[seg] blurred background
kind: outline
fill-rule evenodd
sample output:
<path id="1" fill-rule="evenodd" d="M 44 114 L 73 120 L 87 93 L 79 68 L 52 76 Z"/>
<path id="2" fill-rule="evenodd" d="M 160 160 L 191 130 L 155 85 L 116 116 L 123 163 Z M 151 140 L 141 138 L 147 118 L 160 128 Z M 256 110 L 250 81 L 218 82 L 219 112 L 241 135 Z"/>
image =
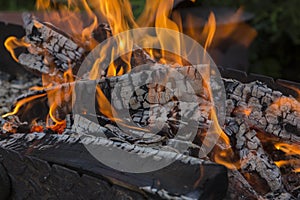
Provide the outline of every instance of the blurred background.
<path id="1" fill-rule="evenodd" d="M 174 9 L 174 13 L 178 12 L 182 16 L 183 28 L 185 33 L 197 39 L 202 44 L 201 38 L 197 38 L 196 34 L 190 32 L 190 27 L 194 26 L 195 30 L 201 30 L 211 11 L 216 15 L 217 27 L 215 37 L 209 51 L 216 63 L 221 66 L 238 69 L 251 73 L 256 73 L 279 78 L 300 82 L 300 11 L 300 0 L 290 0 L 286 1 L 278 0 L 211 0 L 197 0 L 193 2 L 181 0 L 175 0 Z M 6 1 L 0 0 L 1 17 L 3 13 L 12 12 L 21 12 L 27 10 L 34 10 L 35 0 L 12 0 Z M 143 10 L 146 0 L 130 0 L 135 17 L 139 16 Z M 190 18 L 193 18 L 192 23 L 190 23 Z M 5 34 L 1 34 L 3 38 Z"/>

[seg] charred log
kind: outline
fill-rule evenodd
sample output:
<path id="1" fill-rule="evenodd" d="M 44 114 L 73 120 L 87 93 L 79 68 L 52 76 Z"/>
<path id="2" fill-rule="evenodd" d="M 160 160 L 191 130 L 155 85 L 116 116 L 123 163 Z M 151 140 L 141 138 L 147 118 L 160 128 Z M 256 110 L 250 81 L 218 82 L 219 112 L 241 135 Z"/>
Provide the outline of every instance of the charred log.
<path id="1" fill-rule="evenodd" d="M 1 146 L 0 150 L 1 154 L 4 158 L 2 162 L 8 173 L 12 178 L 12 190 L 13 198 L 19 198 L 19 195 L 26 196 L 29 198 L 42 197 L 49 198 L 55 195 L 66 198 L 70 197 L 87 198 L 96 197 L 119 198 L 124 195 L 136 199 L 152 199 L 163 198 L 167 199 L 180 198 L 190 198 L 194 199 L 205 198 L 220 199 L 225 196 L 227 185 L 227 180 L 226 169 L 222 166 L 198 159 L 182 155 L 173 156 L 171 152 L 157 152 L 158 156 L 166 156 L 175 159 L 173 163 L 169 166 L 160 170 L 152 172 L 139 174 L 123 173 L 107 167 L 96 160 L 88 152 L 83 145 L 101 146 L 115 148 L 130 149 L 125 144 L 121 145 L 115 142 L 102 138 L 79 134 L 55 135 L 40 133 L 27 135 L 21 134 L 16 134 L 1 138 Z M 74 160 L 74 155 L 78 158 Z M 21 173 L 18 169 L 23 169 Z"/>
<path id="2" fill-rule="evenodd" d="M 63 31 L 48 23 L 44 23 L 39 21 L 33 16 L 29 14 L 25 14 L 23 18 L 24 22 L 24 27 L 26 31 L 25 41 L 31 45 L 27 48 L 30 53 L 22 53 L 18 58 L 20 63 L 26 68 L 31 71 L 46 74 L 51 74 L 52 76 L 60 72 L 64 72 L 70 68 L 74 69 L 72 70 L 75 75 L 86 54 L 91 50 L 85 46 L 79 41 L 77 41 Z M 144 64 L 156 63 L 155 62 L 146 51 L 135 45 L 133 50 L 130 62 L 132 67 Z M 96 41 L 100 43 L 106 39 L 112 36 L 110 26 L 104 23 L 99 25 L 97 29 L 94 30 L 93 35 Z M 120 58 L 113 62 L 115 62 L 117 66 L 126 66 L 126 63 Z M 107 66 L 104 70 L 104 74 L 100 74 L 105 77 L 107 73 Z"/>
<path id="3" fill-rule="evenodd" d="M 47 66 L 55 65 L 55 67 L 64 71 L 70 68 L 80 65 L 86 52 L 84 48 L 77 44 L 72 38 L 50 24 L 39 22 L 36 18 L 29 14 L 24 14 L 23 18 L 24 22 L 24 26 L 26 31 L 25 41 L 30 44 L 29 52 L 34 55 L 40 55 L 34 57 L 40 62 L 42 57 L 46 57 L 50 58 L 46 62 L 43 60 L 43 65 L 37 64 L 33 65 L 24 65 L 31 69 L 42 72 L 46 72 Z M 26 64 L 26 57 L 28 60 L 28 56 L 23 56 L 19 59 L 25 64 Z M 23 58 L 25 61 L 22 61 Z"/>
<path id="4" fill-rule="evenodd" d="M 300 138 L 298 134 L 300 133 L 300 103 L 292 97 L 286 97 L 280 92 L 271 89 L 261 82 L 254 82 L 246 84 L 242 84 L 237 81 L 224 79 L 226 89 L 227 99 L 226 103 L 227 105 L 227 116 L 233 115 L 238 116 L 247 109 L 249 113 L 247 117 L 252 127 L 267 133 L 273 134 L 278 137 L 288 141 L 300 142 Z"/>

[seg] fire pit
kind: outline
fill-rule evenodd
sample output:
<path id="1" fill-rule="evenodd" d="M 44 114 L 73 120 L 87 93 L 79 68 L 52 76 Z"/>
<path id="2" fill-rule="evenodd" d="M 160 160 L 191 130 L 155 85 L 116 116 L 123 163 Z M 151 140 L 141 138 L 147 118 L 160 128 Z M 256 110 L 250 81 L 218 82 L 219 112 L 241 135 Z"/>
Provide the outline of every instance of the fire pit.
<path id="1" fill-rule="evenodd" d="M 13 81 L 3 73 L 2 85 L 6 85 L 5 96 L 11 95 L 10 101 L 6 100 L 6 105 L 14 100 L 12 109 L 2 108 L 0 140 L 0 191 L 4 198 L 19 199 L 45 198 L 62 199 L 258 199 L 299 199 L 300 143 L 300 119 L 299 84 L 257 75 L 249 75 L 240 71 L 217 68 L 206 52 L 213 39 L 216 25 L 214 15 L 210 14 L 202 34 L 206 37 L 204 49 L 194 46 L 191 38 L 182 35 L 180 27 L 168 18 L 173 3 L 166 1 L 146 3 L 145 12 L 138 20 L 134 20 L 128 1 L 75 2 L 70 1 L 68 5 L 53 2 L 49 4 L 42 0 L 37 0 L 37 6 L 46 13 L 42 21 L 32 14 L 24 13 L 23 18 L 25 33 L 24 38 L 8 37 L 4 45 L 16 61 L 38 78 L 32 75 L 20 76 L 18 81 Z M 79 9 L 84 9 L 91 24 L 85 28 L 78 14 Z M 50 8 L 60 8 L 58 12 L 45 12 Z M 146 13 L 154 18 L 145 18 Z M 99 18 L 107 21 L 99 23 Z M 149 29 L 142 27 L 155 26 Z"/>

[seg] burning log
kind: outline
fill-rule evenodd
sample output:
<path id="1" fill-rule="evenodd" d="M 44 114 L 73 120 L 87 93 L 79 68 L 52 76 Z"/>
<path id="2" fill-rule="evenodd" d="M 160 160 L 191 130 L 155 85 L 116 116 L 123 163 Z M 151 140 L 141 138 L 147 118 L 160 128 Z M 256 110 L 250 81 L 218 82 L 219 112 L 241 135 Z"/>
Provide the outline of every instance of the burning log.
<path id="1" fill-rule="evenodd" d="M 269 157 L 264 150 L 260 141 L 256 135 L 256 131 L 250 128 L 246 122 L 242 119 L 236 119 L 235 123 L 233 123 L 232 118 L 227 120 L 229 120 L 231 124 L 230 126 L 237 126 L 235 127 L 226 127 L 232 130 L 236 130 L 233 132 L 229 132 L 230 136 L 234 137 L 235 143 L 235 147 L 234 145 L 235 150 L 239 153 L 240 160 L 241 170 L 244 175 L 260 177 L 263 181 L 262 182 L 263 184 L 267 183 L 271 191 L 276 192 L 283 190 L 283 188 L 280 171 L 279 169 Z M 267 191 L 264 191 L 265 193 L 269 191 L 266 187 L 258 186 L 259 180 L 254 187 L 256 188 L 267 189 Z"/>
<path id="2" fill-rule="evenodd" d="M 29 14 L 24 14 L 23 18 L 24 22 L 24 26 L 26 31 L 26 36 L 25 41 L 30 44 L 29 52 L 35 56 L 30 56 L 25 54 L 21 54 L 19 58 L 24 65 L 33 70 L 43 72 L 47 72 L 48 66 L 55 65 L 59 69 L 64 71 L 70 68 L 74 68 L 80 64 L 86 52 L 84 48 L 77 44 L 72 38 L 56 28 L 50 24 L 40 22 L 31 15 Z M 28 59 L 33 60 L 31 61 L 37 60 L 30 65 Z M 25 65 L 28 63 L 29 65 Z"/>
<path id="3" fill-rule="evenodd" d="M 300 142 L 299 134 L 300 130 L 300 104 L 295 98 L 283 96 L 281 92 L 272 90 L 265 85 L 259 82 L 254 82 L 247 84 L 242 84 L 238 81 L 225 79 L 225 84 L 227 96 L 227 115 L 231 114 L 236 115 L 247 112 L 246 116 L 252 126 L 257 129 L 274 135 L 285 140 Z"/>
<path id="4" fill-rule="evenodd" d="M 26 68 L 31 71 L 49 75 L 54 75 L 60 72 L 63 72 L 72 67 L 74 73 L 76 73 L 86 54 L 91 50 L 79 41 L 77 41 L 63 31 L 48 23 L 44 23 L 39 21 L 33 16 L 29 14 L 24 14 L 23 18 L 24 22 L 24 27 L 26 32 L 25 42 L 31 45 L 27 48 L 30 53 L 21 53 L 18 58 L 20 64 L 21 64 Z M 134 44 L 134 50 L 132 53 L 131 65 L 132 67 L 144 64 L 155 63 L 155 62 L 146 51 Z M 93 32 L 93 36 L 96 41 L 100 43 L 112 36 L 111 30 L 108 24 L 102 23 Z M 126 63 L 120 59 L 115 62 L 124 66 Z"/>
<path id="5" fill-rule="evenodd" d="M 261 123 L 253 123 L 259 118 L 251 118 L 254 112 L 260 111 L 262 117 L 267 119 L 269 113 L 274 113 L 278 116 L 288 116 L 284 113 L 293 116 L 298 120 L 299 112 L 296 108 L 299 103 L 290 98 L 286 103 L 293 102 L 293 106 L 286 107 L 287 109 L 277 109 L 274 103 L 278 102 L 278 99 L 283 99 L 287 98 L 279 92 L 273 91 L 266 86 L 258 82 L 253 82 L 248 84 L 244 84 L 237 81 L 224 79 L 227 97 L 227 119 L 230 123 L 225 126 L 225 132 L 229 137 L 234 145 L 233 148 L 240 159 L 241 165 L 239 170 L 247 180 L 252 179 L 258 181 L 256 186 L 247 184 L 241 180 L 241 176 L 236 176 L 237 172 L 231 171 L 236 175 L 231 176 L 231 184 L 242 184 L 240 189 L 251 193 L 252 189 L 259 193 L 253 196 L 277 196 L 280 194 L 287 197 L 289 193 L 285 191 L 282 181 L 281 173 L 270 157 L 270 154 L 264 150 L 262 143 L 257 135 L 256 131 L 273 134 L 266 126 L 262 126 Z M 168 90 L 162 90 L 158 85 L 148 84 L 152 87 L 140 87 L 140 77 L 158 77 L 162 81 L 164 76 L 172 77 L 171 73 L 178 72 L 185 75 L 184 79 L 196 80 L 195 86 L 201 86 L 194 90 L 197 98 L 192 101 L 202 105 L 209 104 L 207 91 L 202 86 L 202 77 L 193 66 L 189 67 L 173 68 L 172 69 L 162 65 L 151 66 L 152 70 L 146 71 L 142 71 L 117 77 L 111 77 L 95 81 L 84 80 L 60 85 L 40 91 L 35 91 L 28 95 L 24 95 L 19 100 L 54 90 L 63 91 L 73 87 L 77 87 L 76 100 L 89 103 L 90 96 L 95 96 L 96 89 L 92 89 L 86 90 L 86 88 L 99 88 L 111 104 L 115 105 L 117 110 L 127 109 L 131 110 L 133 121 L 141 125 L 148 125 L 152 123 L 148 116 L 158 116 L 158 112 L 149 113 L 150 107 L 155 111 L 155 107 L 165 103 L 172 99 L 172 103 L 178 101 L 168 94 Z M 181 122 L 174 118 L 170 120 L 163 119 L 162 121 L 167 121 L 163 130 L 164 134 L 153 135 L 149 136 L 144 132 L 133 131 L 129 133 L 124 132 L 116 126 L 115 122 L 105 116 L 101 111 L 97 117 L 101 125 L 90 120 L 79 115 L 75 115 L 69 130 L 86 134 L 91 136 L 95 133 L 101 133 L 111 141 L 116 142 L 134 144 L 160 144 L 167 141 L 171 141 L 173 136 Z M 274 136 L 286 141 L 298 141 L 295 132 L 289 132 L 285 129 L 288 123 L 293 125 L 296 122 L 285 119 L 281 128 L 280 135 L 274 134 Z M 209 117 L 210 109 L 206 110 L 199 112 L 203 119 L 199 118 L 199 115 L 192 115 L 197 123 L 199 129 L 206 129 L 210 126 Z M 182 81 L 181 79 L 176 79 L 170 88 L 175 90 L 185 85 Z M 194 104 L 186 99 L 186 102 L 177 102 L 190 108 L 191 113 L 195 113 Z M 150 95 L 154 96 L 164 96 L 164 101 L 152 101 L 148 99 Z M 179 97 L 183 97 L 190 92 L 188 91 L 186 85 L 184 89 L 185 93 L 176 92 L 174 96 Z M 264 186 L 268 183 L 268 188 L 264 187 L 264 190 L 259 190 L 259 185 Z M 171 107 L 167 107 L 170 113 L 177 113 Z M 91 111 L 84 109 L 84 105 L 80 108 L 88 112 L 86 113 L 93 113 Z M 63 99 L 59 102 L 70 102 L 70 100 Z M 89 95 L 81 95 L 80 91 L 83 91 Z M 282 137 L 283 132 L 284 135 L 289 134 L 289 137 Z M 285 105 L 285 102 L 279 102 L 279 105 Z M 148 104 L 143 104 L 146 97 Z M 118 92 L 112 93 L 117 88 Z M 76 113 L 82 113 L 78 109 Z M 155 190 L 149 190 L 144 188 L 149 192 Z"/>
<path id="6" fill-rule="evenodd" d="M 114 107 L 116 113 L 124 112 L 124 110 L 129 110 L 131 115 L 119 117 L 125 121 L 130 121 L 132 117 L 134 123 L 144 126 L 156 127 L 159 121 L 161 129 L 161 136 L 153 136 L 161 141 L 165 138 L 173 138 L 179 127 L 184 126 L 185 122 L 180 120 L 179 117 L 195 122 L 195 126 L 204 130 L 208 129 L 211 123 L 209 116 L 211 105 L 207 91 L 202 85 L 202 78 L 196 67 L 188 67 L 170 68 L 164 65 L 156 65 L 146 70 L 117 77 L 111 77 L 95 81 L 85 80 L 60 85 L 31 92 L 18 98 L 17 101 L 31 98 L 38 95 L 43 96 L 50 92 L 54 92 L 57 97 L 63 99 L 57 99 L 59 112 L 63 112 L 61 116 L 64 116 L 72 111 L 70 107 L 72 99 L 64 95 L 65 91 L 69 91 L 75 88 L 76 90 L 75 102 L 81 102 L 79 107 L 74 106 L 73 111 L 77 113 L 82 113 L 93 114 L 95 108 L 90 106 L 90 97 L 104 93 L 99 100 L 105 102 L 106 98 Z M 99 111 L 98 116 L 98 120 L 105 122 L 101 124 L 114 123 L 111 119 L 106 118 L 100 109 L 103 108 L 103 102 L 98 102 Z M 133 130 L 129 129 L 133 138 L 142 138 L 148 134 L 141 131 Z M 25 114 L 20 120 L 30 121 Z M 148 78 L 151 83 L 143 85 Z M 165 80 L 165 83 L 159 83 L 159 80 Z M 35 110 L 33 103 L 30 110 Z M 153 137 L 149 137 L 147 140 L 152 141 Z M 164 113 L 161 112 L 163 107 Z"/>
<path id="7" fill-rule="evenodd" d="M 292 97 L 286 97 L 277 91 L 272 90 L 265 85 L 259 82 L 254 82 L 242 85 L 239 81 L 224 79 L 227 97 L 227 108 L 228 124 L 225 131 L 234 145 L 234 149 L 240 157 L 240 170 L 244 176 L 251 180 L 255 179 L 253 187 L 267 198 L 273 199 L 276 198 L 290 199 L 292 190 L 286 192 L 283 185 L 281 173 L 279 169 L 271 158 L 272 152 L 264 150 L 263 143 L 269 140 L 263 140 L 257 135 L 257 131 L 266 134 L 271 134 L 275 137 L 277 141 L 284 141 L 299 144 L 299 128 L 297 123 L 300 122 L 299 114 L 299 102 Z M 265 191 L 258 189 L 260 184 L 269 186 L 269 192 L 266 187 L 262 187 Z M 274 145 L 271 142 L 267 145 Z M 288 127 L 294 127 L 293 129 Z"/>

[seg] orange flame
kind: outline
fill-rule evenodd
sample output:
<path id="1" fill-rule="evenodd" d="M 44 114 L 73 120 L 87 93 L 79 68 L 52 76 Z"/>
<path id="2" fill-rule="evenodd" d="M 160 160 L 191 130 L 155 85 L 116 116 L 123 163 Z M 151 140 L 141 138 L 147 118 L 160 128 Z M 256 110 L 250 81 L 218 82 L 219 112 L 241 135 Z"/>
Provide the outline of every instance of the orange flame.
<path id="1" fill-rule="evenodd" d="M 214 35 L 216 31 L 216 22 L 215 17 L 213 13 L 210 13 L 208 21 L 204 28 L 203 33 L 206 33 L 207 34 L 207 38 L 204 46 L 204 49 L 207 50 L 207 48 L 211 45 Z"/>
<path id="2" fill-rule="evenodd" d="M 286 153 L 286 155 L 300 155 L 300 145 L 295 144 L 281 143 L 277 143 L 274 145 L 277 150 L 280 150 Z"/>
<path id="3" fill-rule="evenodd" d="M 70 34 L 75 40 L 83 46 L 90 50 L 90 49 L 94 48 L 97 43 L 95 41 L 92 37 L 92 31 L 97 27 L 98 23 L 98 19 L 96 15 L 92 10 L 87 1 L 88 0 L 72 0 L 74 1 L 68 0 L 67 4 L 63 4 L 63 3 L 59 1 L 41 0 L 36 0 L 36 7 L 38 11 L 43 11 L 44 17 L 44 21 L 50 22 L 59 28 L 66 31 L 66 33 Z M 82 13 L 83 9 L 87 15 L 87 16 Z"/>
<path id="4" fill-rule="evenodd" d="M 288 165 L 293 167 L 293 169 L 294 167 L 293 172 L 298 173 L 300 172 L 300 160 L 292 159 L 288 160 L 282 160 L 273 162 L 277 165 L 275 166 L 277 166 L 281 168 L 281 167 L 286 166 Z"/>
<path id="5" fill-rule="evenodd" d="M 289 85 L 285 83 L 279 83 L 282 85 L 285 87 L 286 87 L 293 90 L 297 93 L 297 100 L 300 101 L 300 89 L 298 87 L 291 85 Z"/>
<path id="6" fill-rule="evenodd" d="M 299 156 L 300 154 L 300 145 L 296 144 L 281 143 L 277 143 L 274 145 L 277 150 L 283 151 L 286 155 L 291 156 Z M 295 159 L 291 159 L 289 160 L 284 160 L 276 161 L 275 164 L 279 167 L 285 166 L 286 165 L 290 165 L 294 167 L 294 168 L 293 172 L 298 173 L 300 172 L 300 160 Z"/>
<path id="7" fill-rule="evenodd" d="M 17 114 L 19 110 L 23 105 L 32 101 L 33 100 L 46 96 L 46 94 L 41 94 L 37 95 L 25 98 L 17 102 L 17 103 L 13 111 L 9 113 L 7 113 L 3 115 L 2 114 L 2 118 L 5 118 L 9 116 Z"/>
<path id="8" fill-rule="evenodd" d="M 238 161 L 232 161 L 234 160 L 233 156 L 234 154 L 231 148 L 227 149 L 221 150 L 215 150 L 214 155 L 214 161 L 219 164 L 226 166 L 229 169 L 235 170 L 240 169 L 240 162 Z"/>
<path id="9" fill-rule="evenodd" d="M 19 39 L 13 36 L 11 36 L 7 38 L 4 43 L 5 48 L 9 51 L 13 59 L 18 62 L 19 61 L 15 54 L 14 49 L 15 49 L 19 47 L 28 47 L 31 45 L 27 43 L 26 43 L 24 39 L 25 38 Z"/>
<path id="10" fill-rule="evenodd" d="M 98 25 L 98 20 L 97 16 L 101 16 L 105 18 L 111 27 L 113 35 L 126 31 L 133 28 L 152 26 L 166 29 L 163 32 L 157 28 L 156 37 L 145 35 L 145 43 L 150 44 L 160 44 L 161 52 L 151 49 L 147 50 L 152 58 L 156 57 L 155 53 L 161 53 L 159 63 L 176 63 L 183 66 L 183 60 L 180 56 L 182 47 L 181 40 L 178 35 L 174 35 L 170 30 L 179 32 L 183 32 L 181 17 L 177 14 L 172 12 L 174 0 L 146 0 L 144 11 L 136 21 L 134 18 L 129 0 L 117 0 L 113 1 L 109 0 L 94 1 L 80 0 L 69 0 L 64 5 L 61 1 L 37 0 L 36 5 L 38 10 L 44 11 L 45 15 L 43 20 L 48 21 L 71 34 L 73 38 L 89 50 L 93 48 L 96 44 L 91 36 L 92 32 Z M 107 53 L 108 47 L 104 46 L 100 53 L 99 58 L 94 64 L 88 78 L 94 80 L 99 78 L 100 71 L 99 67 L 106 58 L 110 58 L 110 64 L 107 69 L 107 76 L 118 76 L 128 72 L 131 68 L 131 53 L 122 54 L 125 49 L 132 49 L 133 45 L 128 35 L 125 42 L 124 38 L 116 38 L 117 46 Z M 65 124 L 65 120 L 59 118 L 58 114 L 66 99 L 70 99 L 72 95 L 72 86 L 68 88 L 60 88 L 47 90 L 48 101 L 50 109 L 47 123 L 50 127 L 54 122 L 54 128 L 60 130 Z M 207 49 L 212 45 L 216 31 L 216 20 L 214 14 L 210 13 L 208 20 L 202 31 L 190 31 L 197 37 L 206 42 L 203 48 Z M 33 87 L 32 90 L 40 90 L 61 84 L 73 82 L 74 79 L 71 68 L 61 76 L 51 77 L 43 74 L 43 87 Z M 97 87 L 96 94 L 99 109 L 104 115 L 113 120 L 112 109 L 109 101 L 105 96 L 100 87 Z M 215 134 L 220 134 L 220 139 L 226 146 L 226 148 L 230 146 L 230 141 L 217 122 L 215 125 Z M 216 157 L 216 161 L 224 163 L 224 155 L 231 155 L 230 151 L 226 149 L 220 152 L 220 157 Z M 116 54 L 121 54 L 121 58 L 123 62 L 120 66 L 115 63 L 113 59 Z M 29 45 L 21 43 L 16 43 L 17 39 L 9 39 L 6 43 Z M 216 123 L 218 120 L 215 111 L 212 111 L 211 117 Z M 83 20 L 82 9 L 87 13 L 87 20 Z M 168 53 L 165 46 L 171 47 L 173 54 Z M 228 35 L 233 31 L 232 27 L 223 34 Z M 190 16 L 188 23 L 193 24 L 192 19 Z M 237 13 L 234 17 L 238 17 L 241 13 Z M 209 84 L 206 85 L 210 89 Z"/>

